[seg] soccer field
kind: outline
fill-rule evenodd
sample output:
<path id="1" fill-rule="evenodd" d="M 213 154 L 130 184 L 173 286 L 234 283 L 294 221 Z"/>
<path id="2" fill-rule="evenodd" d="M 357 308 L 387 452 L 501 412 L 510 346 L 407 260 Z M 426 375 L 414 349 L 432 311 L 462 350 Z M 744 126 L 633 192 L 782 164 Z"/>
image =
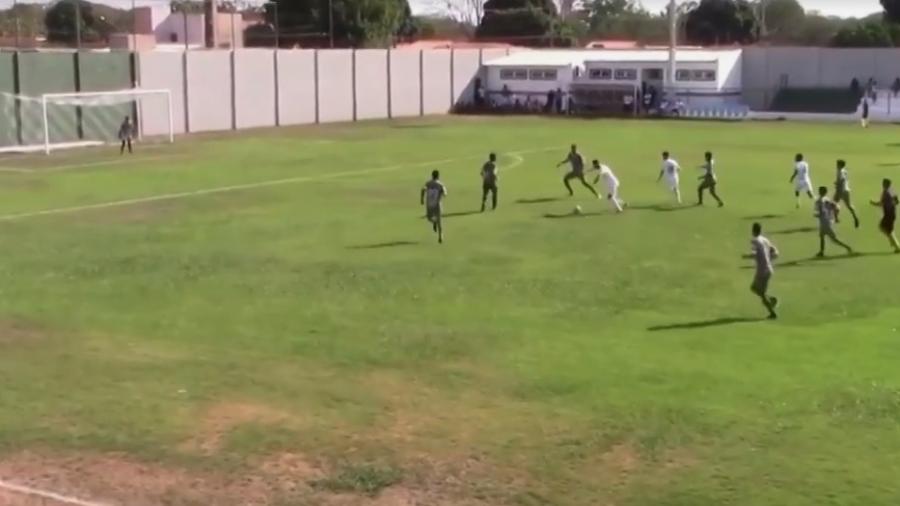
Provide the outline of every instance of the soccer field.
<path id="1" fill-rule="evenodd" d="M 900 260 L 877 229 L 881 210 L 870 206 L 884 176 L 900 181 L 900 128 L 818 124 L 615 121 L 521 118 L 429 118 L 406 122 L 341 125 L 189 138 L 120 158 L 116 149 L 0 159 L 0 482 L 105 505 L 615 506 L 884 505 L 900 503 L 900 331 Z M 790 177 L 796 152 L 808 156 L 814 184 L 832 186 L 836 158 L 847 158 L 861 229 L 842 221 L 838 234 L 863 254 L 848 259 L 834 246 L 825 260 L 811 260 L 819 245 L 810 200 L 796 210 Z M 620 216 L 575 184 L 575 198 L 567 198 L 557 164 L 572 143 L 614 168 L 630 207 Z M 764 321 L 765 310 L 751 293 L 750 226 L 757 219 L 781 252 L 770 290 L 781 299 L 780 321 Z M 450 193 L 445 203 L 445 243 L 439 246 L 419 204 L 419 191 L 432 169 L 439 169 Z M 705 150 L 715 151 L 723 208 L 692 206 Z M 491 150 L 500 156 L 500 208 L 480 214 L 480 166 Z M 656 180 L 664 148 L 681 163 L 685 205 L 680 207 Z M 0 486 L 0 505 L 31 505 L 35 499 Z"/>

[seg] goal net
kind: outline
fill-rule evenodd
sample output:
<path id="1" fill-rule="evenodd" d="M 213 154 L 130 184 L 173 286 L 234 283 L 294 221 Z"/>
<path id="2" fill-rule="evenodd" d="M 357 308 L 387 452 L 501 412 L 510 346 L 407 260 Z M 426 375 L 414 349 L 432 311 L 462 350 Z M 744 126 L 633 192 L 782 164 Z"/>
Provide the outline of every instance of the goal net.
<path id="1" fill-rule="evenodd" d="M 10 131 L 7 137 L 12 137 L 14 146 L 6 151 L 32 152 L 41 150 L 48 154 L 54 150 L 77 147 L 95 146 L 119 141 L 119 129 L 126 117 L 131 119 L 133 138 L 142 140 L 151 139 L 174 142 L 174 137 L 171 94 L 169 90 L 151 90 L 129 89 L 119 91 L 97 92 L 55 93 L 35 96 L 0 94 L 0 108 Z"/>

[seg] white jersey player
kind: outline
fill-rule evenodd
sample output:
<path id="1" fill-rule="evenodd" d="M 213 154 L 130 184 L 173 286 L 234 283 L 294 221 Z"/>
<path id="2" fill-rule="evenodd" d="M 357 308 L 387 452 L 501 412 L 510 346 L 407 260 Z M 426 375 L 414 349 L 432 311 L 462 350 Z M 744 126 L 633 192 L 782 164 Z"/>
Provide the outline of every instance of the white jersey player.
<path id="1" fill-rule="evenodd" d="M 619 197 L 619 190 L 620 182 L 611 169 L 606 165 L 600 164 L 598 160 L 593 160 L 591 171 L 595 171 L 598 173 L 594 181 L 595 186 L 602 178 L 606 188 L 607 198 L 614 209 L 618 212 L 622 212 L 627 203 Z"/>
<path id="2" fill-rule="evenodd" d="M 795 161 L 794 170 L 790 180 L 794 185 L 796 201 L 796 207 L 800 208 L 800 193 L 806 193 L 811 200 L 814 197 L 809 165 L 805 160 L 803 154 L 796 154 Z"/>
<path id="3" fill-rule="evenodd" d="M 661 180 L 665 177 L 666 184 L 669 190 L 675 194 L 676 199 L 679 204 L 682 202 L 680 190 L 680 185 L 679 176 L 681 168 L 677 161 L 670 157 L 670 153 L 666 151 L 662 153 L 663 164 L 657 181 Z"/>

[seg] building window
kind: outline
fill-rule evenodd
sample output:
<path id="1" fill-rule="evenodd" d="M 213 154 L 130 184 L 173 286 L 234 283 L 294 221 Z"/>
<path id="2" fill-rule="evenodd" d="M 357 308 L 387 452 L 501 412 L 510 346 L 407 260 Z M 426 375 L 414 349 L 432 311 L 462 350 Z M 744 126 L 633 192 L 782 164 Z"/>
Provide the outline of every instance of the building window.
<path id="1" fill-rule="evenodd" d="M 613 71 L 608 68 L 594 68 L 589 70 L 589 78 L 592 80 L 612 80 L 613 76 Z"/>
<path id="2" fill-rule="evenodd" d="M 695 70 L 692 74 L 692 81 L 698 81 L 707 82 L 716 81 L 716 72 L 712 70 Z"/>
<path id="3" fill-rule="evenodd" d="M 547 81 L 555 81 L 557 78 L 557 71 L 555 70 L 533 69 L 530 73 L 530 80 Z"/>
<path id="4" fill-rule="evenodd" d="M 614 74 L 615 80 L 622 81 L 633 81 L 637 80 L 637 69 L 616 69 Z"/>
<path id="5" fill-rule="evenodd" d="M 654 69 L 646 69 L 644 72 L 644 78 L 647 80 L 659 81 L 663 80 L 663 70 L 656 68 Z"/>
<path id="6" fill-rule="evenodd" d="M 716 81 L 717 75 L 716 71 L 712 70 L 693 70 L 681 69 L 676 71 L 676 81 L 685 82 L 689 81 L 696 82 L 712 82 Z"/>
<path id="7" fill-rule="evenodd" d="M 500 70 L 500 80 L 528 80 L 528 74 L 527 70 L 523 69 L 513 69 L 508 68 Z"/>

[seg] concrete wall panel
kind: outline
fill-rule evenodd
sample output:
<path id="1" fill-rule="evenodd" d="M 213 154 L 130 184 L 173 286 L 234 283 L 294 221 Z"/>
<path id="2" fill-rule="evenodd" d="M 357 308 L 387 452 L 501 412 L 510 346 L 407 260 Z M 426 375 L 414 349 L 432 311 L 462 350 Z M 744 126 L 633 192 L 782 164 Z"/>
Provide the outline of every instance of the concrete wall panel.
<path id="1" fill-rule="evenodd" d="M 451 74 L 450 70 L 451 60 L 451 52 L 447 50 L 423 50 L 422 71 L 423 94 L 422 92 L 423 110 L 424 114 L 445 114 L 451 110 Z"/>
<path id="2" fill-rule="evenodd" d="M 281 125 L 310 124 L 316 122 L 315 50 L 288 50 L 277 52 L 278 66 L 279 118 Z"/>
<path id="3" fill-rule="evenodd" d="M 779 86 L 782 82 L 782 77 L 787 76 L 787 87 L 820 87 L 820 48 L 812 48 L 786 47 L 784 48 L 767 48 L 767 81 L 770 86 Z"/>
<path id="4" fill-rule="evenodd" d="M 227 130 L 232 128 L 232 90 L 231 57 L 230 52 L 224 51 L 210 51 L 206 52 L 187 52 L 187 65 L 189 128 L 191 132 L 197 132 Z"/>
<path id="5" fill-rule="evenodd" d="M 474 84 L 480 73 L 480 50 L 454 50 L 452 54 L 453 62 L 452 68 L 453 72 L 452 78 L 453 88 L 453 104 L 459 104 L 472 103 L 474 100 Z"/>
<path id="6" fill-rule="evenodd" d="M 185 119 L 186 108 L 184 90 L 184 55 L 180 53 L 148 52 L 138 53 L 138 78 L 140 89 L 164 89 L 170 91 L 172 103 L 173 127 L 175 133 L 180 134 L 186 132 Z M 138 125 L 144 135 L 162 135 L 168 131 L 168 116 L 165 109 L 165 98 L 143 98 L 138 105 Z"/>
<path id="7" fill-rule="evenodd" d="M 352 121 L 354 100 L 353 91 L 353 85 L 352 50 L 329 50 L 318 52 L 318 60 L 319 118 L 320 122 L 329 122 Z"/>
<path id="8" fill-rule="evenodd" d="M 392 117 L 419 116 L 421 111 L 420 104 L 420 51 L 399 50 L 390 52 L 390 62 L 391 98 L 391 111 Z"/>
<path id="9" fill-rule="evenodd" d="M 824 48 L 820 51 L 820 62 L 821 68 L 820 87 L 848 87 L 855 76 L 862 84 L 876 74 L 876 52 L 871 49 L 856 49 Z"/>
<path id="10" fill-rule="evenodd" d="M 274 51 L 263 49 L 248 49 L 235 51 L 234 58 L 235 76 L 234 80 L 235 92 L 235 112 L 237 128 L 271 127 L 276 125 L 276 97 Z"/>
<path id="11" fill-rule="evenodd" d="M 877 80 L 880 87 L 886 88 L 891 86 L 900 75 L 900 51 L 894 48 L 880 48 L 870 50 L 874 53 L 875 65 L 874 76 Z M 861 79 L 861 84 L 866 83 L 866 79 Z"/>
<path id="12" fill-rule="evenodd" d="M 357 119 L 379 119 L 388 117 L 388 97 L 387 50 L 358 50 L 356 54 L 356 77 Z"/>

